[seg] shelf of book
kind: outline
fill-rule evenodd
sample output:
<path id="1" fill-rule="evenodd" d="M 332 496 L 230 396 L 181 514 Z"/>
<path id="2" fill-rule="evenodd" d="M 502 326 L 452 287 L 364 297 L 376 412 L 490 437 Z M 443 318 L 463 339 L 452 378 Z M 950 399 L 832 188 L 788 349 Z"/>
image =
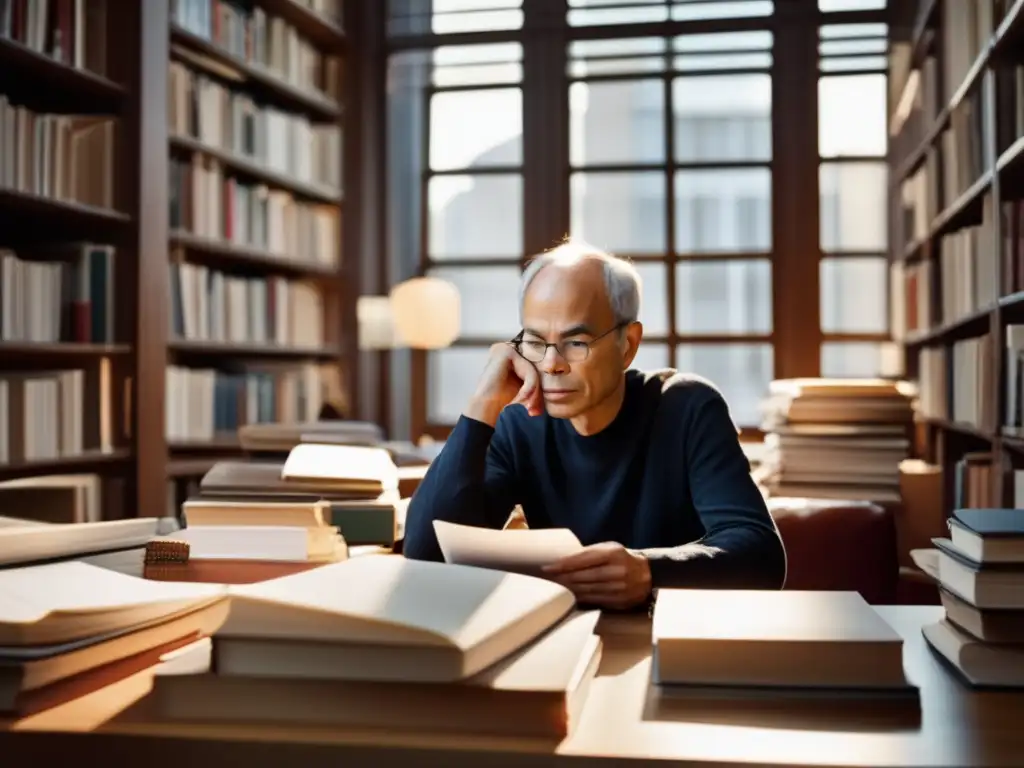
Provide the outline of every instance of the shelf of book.
<path id="1" fill-rule="evenodd" d="M 907 371 L 920 385 L 920 419 L 927 432 L 929 458 L 945 468 L 947 513 L 956 504 L 976 506 L 1024 505 L 1024 390 L 1024 172 L 1024 54 L 1017 43 L 1024 33 L 1023 0 L 921 0 L 911 38 L 895 56 L 910 54 L 913 66 L 891 120 L 892 305 L 894 337 L 904 343 Z"/>
<path id="2" fill-rule="evenodd" d="M 242 453 L 233 431 L 242 423 L 316 419 L 333 394 L 341 391 L 342 367 L 354 363 L 354 336 L 344 330 L 355 309 L 346 305 L 352 290 L 343 266 L 343 60 L 345 49 L 341 0 L 259 0 L 246 7 L 219 5 L 209 14 L 210 0 L 178 0 L 170 20 L 169 35 L 167 140 L 170 169 L 169 241 L 171 314 L 167 337 L 167 482 L 180 486 L 209 470 L 211 452 L 223 457 Z"/>
<path id="3" fill-rule="evenodd" d="M 0 14 L 0 118 L 15 129 L 0 134 L 0 481 L 89 472 L 124 481 L 110 514 L 165 514 L 169 479 L 202 475 L 211 457 L 241 454 L 231 421 L 308 419 L 346 392 L 355 358 L 354 286 L 342 260 L 344 155 L 342 59 L 346 48 L 342 0 L 257 0 L 242 7 L 215 0 L 97 0 L 28 4 L 25 15 Z"/>
<path id="4" fill-rule="evenodd" d="M 70 0 L 62 3 L 26 3 L 16 13 L 0 13 L 0 155 L 0 501 L 10 485 L 52 487 L 68 476 L 97 475 L 102 513 L 116 515 L 136 493 L 137 456 L 130 397 L 135 379 L 135 269 L 139 230 L 138 194 L 128 189 L 121 169 L 139 130 L 138 95 L 131 86 L 141 65 L 136 47 L 109 44 L 136 30 L 142 7 L 129 1 L 110 14 L 103 0 Z"/>

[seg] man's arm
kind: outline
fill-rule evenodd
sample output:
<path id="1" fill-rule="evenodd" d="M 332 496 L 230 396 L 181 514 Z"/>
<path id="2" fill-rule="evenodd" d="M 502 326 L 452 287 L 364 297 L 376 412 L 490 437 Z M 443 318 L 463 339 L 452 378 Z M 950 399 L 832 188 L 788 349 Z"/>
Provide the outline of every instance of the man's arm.
<path id="1" fill-rule="evenodd" d="M 407 512 L 403 550 L 405 556 L 413 559 L 442 561 L 443 557 L 434 532 L 433 520 L 441 520 L 468 525 L 499 528 L 503 525 L 517 502 L 515 492 L 516 486 L 507 433 L 508 427 L 500 417 L 496 427 L 463 415 L 449 436 L 443 449 L 432 463 L 410 502 Z"/>
<path id="2" fill-rule="evenodd" d="M 707 533 L 699 542 L 669 548 L 647 549 L 639 551 L 649 560 L 652 587 L 734 588 L 739 589 L 781 589 L 785 581 L 786 559 L 783 544 L 763 497 L 750 475 L 749 462 L 742 450 L 726 403 L 719 393 L 713 392 L 696 408 L 687 426 L 686 461 L 693 503 Z"/>

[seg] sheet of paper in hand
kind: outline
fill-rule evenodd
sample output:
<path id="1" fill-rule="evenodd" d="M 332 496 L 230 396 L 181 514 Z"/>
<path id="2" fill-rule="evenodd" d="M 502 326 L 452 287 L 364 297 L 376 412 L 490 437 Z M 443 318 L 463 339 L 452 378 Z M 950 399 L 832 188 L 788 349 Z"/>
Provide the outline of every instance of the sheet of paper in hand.
<path id="1" fill-rule="evenodd" d="M 581 550 L 582 546 L 575 534 L 567 528 L 549 529 L 511 529 L 501 530 L 457 524 L 443 521 L 434 521 L 435 534 L 446 562 L 521 573 L 537 574 L 542 567 Z"/>

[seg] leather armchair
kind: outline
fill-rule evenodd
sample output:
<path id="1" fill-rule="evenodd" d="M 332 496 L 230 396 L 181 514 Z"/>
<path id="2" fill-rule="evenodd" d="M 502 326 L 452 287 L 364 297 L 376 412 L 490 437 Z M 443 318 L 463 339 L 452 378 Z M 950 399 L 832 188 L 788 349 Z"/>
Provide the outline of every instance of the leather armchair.
<path id="1" fill-rule="evenodd" d="M 892 511 L 874 503 L 840 500 L 790 498 L 778 497 L 767 500 L 785 546 L 788 566 L 785 589 L 857 591 L 871 604 L 894 604 L 898 602 L 899 566 L 897 555 L 895 519 Z"/>

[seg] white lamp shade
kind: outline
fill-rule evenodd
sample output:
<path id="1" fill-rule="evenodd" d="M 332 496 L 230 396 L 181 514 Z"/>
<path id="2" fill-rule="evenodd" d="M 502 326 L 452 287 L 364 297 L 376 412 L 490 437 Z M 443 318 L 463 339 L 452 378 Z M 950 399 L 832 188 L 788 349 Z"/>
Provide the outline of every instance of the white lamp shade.
<path id="1" fill-rule="evenodd" d="M 398 341 L 401 345 L 417 349 L 440 349 L 449 346 L 459 335 L 461 297 L 456 286 L 449 282 L 434 277 L 418 277 L 403 282 L 393 287 L 390 293 L 391 312 Z"/>
<path id="2" fill-rule="evenodd" d="M 359 348 L 365 350 L 390 349 L 398 345 L 389 296 L 360 296 L 357 300 L 358 342 Z"/>

